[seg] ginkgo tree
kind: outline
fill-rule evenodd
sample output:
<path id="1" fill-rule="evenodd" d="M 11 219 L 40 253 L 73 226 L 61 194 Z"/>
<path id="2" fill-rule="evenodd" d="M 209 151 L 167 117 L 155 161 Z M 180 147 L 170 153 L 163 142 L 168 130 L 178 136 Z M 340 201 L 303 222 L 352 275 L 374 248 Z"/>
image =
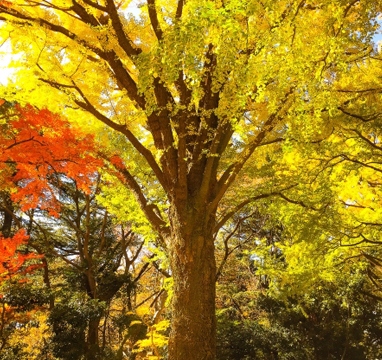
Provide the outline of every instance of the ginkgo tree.
<path id="1" fill-rule="evenodd" d="M 174 284 L 172 306 L 173 317 L 169 342 L 169 360 L 215 359 L 215 290 L 216 268 L 214 249 L 214 237 L 233 215 L 254 201 L 279 195 L 286 201 L 299 203 L 299 182 L 288 174 L 287 168 L 278 172 L 271 168 L 272 160 L 290 147 L 292 141 L 304 139 L 308 146 L 326 132 L 326 122 L 320 113 L 347 106 L 347 99 L 339 98 L 332 91 L 333 82 L 340 73 L 349 71 L 350 64 L 376 55 L 370 41 L 378 26 L 376 19 L 381 5 L 373 0 L 297 1 L 290 0 L 170 1 L 149 0 L 140 4 L 140 18 L 128 13 L 129 1 L 99 0 L 17 0 L 0 2 L 3 39 L 10 38 L 15 52 L 23 53 L 15 87 L 9 95 L 21 102 L 27 101 L 37 106 L 48 103 L 51 109 L 63 111 L 85 128 L 91 128 L 101 136 L 109 129 L 116 131 L 130 146 L 107 140 L 105 147 L 133 148 L 132 153 L 125 151 L 123 160 L 113 164 L 123 184 L 131 191 L 145 216 L 155 231 L 169 257 Z M 308 112 L 314 115 L 305 120 Z"/>

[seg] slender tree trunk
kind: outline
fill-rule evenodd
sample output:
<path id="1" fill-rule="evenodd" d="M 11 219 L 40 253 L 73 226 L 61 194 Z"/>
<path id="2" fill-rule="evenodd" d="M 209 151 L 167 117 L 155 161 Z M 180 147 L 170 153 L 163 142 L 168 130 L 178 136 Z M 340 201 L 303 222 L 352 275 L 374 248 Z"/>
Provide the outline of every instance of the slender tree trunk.
<path id="1" fill-rule="evenodd" d="M 216 330 L 215 307 L 215 288 L 216 266 L 214 252 L 214 244 L 211 227 L 194 220 L 194 226 L 186 226 L 193 231 L 187 235 L 180 229 L 172 240 L 170 252 L 171 265 L 174 282 L 173 311 L 172 328 L 169 341 L 169 360 L 214 360 L 216 356 Z"/>
<path id="2" fill-rule="evenodd" d="M 93 360 L 100 359 L 99 334 L 99 326 L 101 318 L 100 316 L 89 321 L 88 329 L 88 333 L 86 345 L 86 351 L 85 360 Z M 90 268 L 85 275 L 85 283 L 87 291 L 89 298 L 97 299 L 97 286 L 94 274 Z"/>
<path id="3" fill-rule="evenodd" d="M 12 225 L 13 219 L 12 215 L 14 210 L 13 203 L 11 199 L 10 193 L 5 191 L 1 193 L 3 202 L 3 223 L 1 229 L 0 227 L 0 231 L 5 238 L 9 237 L 11 235 L 12 229 Z"/>
<path id="4" fill-rule="evenodd" d="M 100 318 L 97 318 L 90 321 L 89 322 L 88 334 L 87 343 L 87 350 L 86 359 L 89 360 L 93 360 L 100 359 L 100 351 L 98 333 L 100 321 Z"/>

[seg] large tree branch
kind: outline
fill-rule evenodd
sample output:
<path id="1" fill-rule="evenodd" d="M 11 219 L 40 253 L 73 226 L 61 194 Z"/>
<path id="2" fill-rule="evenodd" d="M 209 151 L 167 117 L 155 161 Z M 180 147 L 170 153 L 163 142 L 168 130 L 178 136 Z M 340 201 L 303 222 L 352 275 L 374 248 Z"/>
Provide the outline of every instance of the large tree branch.
<path id="1" fill-rule="evenodd" d="M 36 23 L 43 27 L 44 27 L 54 32 L 62 34 L 70 39 L 75 41 L 79 44 L 92 51 L 96 53 L 100 52 L 101 50 L 82 39 L 81 39 L 74 33 L 62 26 L 54 24 L 44 19 L 40 18 L 34 18 L 18 11 L 13 8 L 10 8 L 4 5 L 0 5 L 0 14 L 6 14 L 18 19 L 28 21 L 32 23 Z M 1 20 L 5 21 L 9 21 L 8 18 L 1 17 Z"/>
<path id="2" fill-rule="evenodd" d="M 224 174 L 223 172 L 222 178 L 227 179 L 225 182 L 219 181 L 220 187 L 217 194 L 215 198 L 210 205 L 210 211 L 214 211 L 212 210 L 215 209 L 227 190 L 235 180 L 240 171 L 251 156 L 257 147 L 261 144 L 267 133 L 271 131 L 274 128 L 277 116 L 276 117 L 276 113 L 271 115 L 265 123 L 261 132 L 248 144 L 246 148 L 242 151 L 241 158 L 227 168 Z"/>
<path id="3" fill-rule="evenodd" d="M 216 132 L 218 142 L 217 151 L 218 156 L 215 156 L 213 160 L 213 166 L 211 170 L 213 179 L 211 180 L 214 180 L 210 182 L 211 186 L 213 186 L 217 185 L 217 188 L 219 188 L 219 183 L 217 180 L 217 176 L 218 168 L 220 161 L 222 155 L 226 149 L 234 132 L 234 130 L 230 121 L 226 121 L 224 125 L 223 124 L 223 129 L 224 130 L 219 133 Z M 211 194 L 212 196 L 212 192 L 211 190 Z"/>
<path id="4" fill-rule="evenodd" d="M 134 195 L 141 209 L 155 230 L 161 235 L 163 239 L 167 238 L 170 232 L 168 227 L 165 221 L 154 211 L 159 208 L 154 204 L 149 204 L 139 184 L 130 173 L 127 168 L 121 165 L 117 165 L 119 166 L 115 166 L 116 170 L 123 176 L 125 180 L 125 184 Z"/>
<path id="5" fill-rule="evenodd" d="M 173 104 L 173 100 L 172 96 L 164 85 L 161 83 L 159 78 L 154 78 L 154 91 L 159 109 L 148 117 L 148 121 L 154 140 L 159 137 L 161 142 L 163 151 L 164 151 L 161 159 L 162 163 L 163 172 L 173 179 L 177 179 L 178 175 L 177 173 L 178 169 L 177 159 L 178 155 L 174 145 L 175 144 L 172 128 L 170 121 L 170 114 L 168 108 L 169 103 Z M 159 126 L 159 128 L 155 130 L 154 125 Z"/>
<path id="6" fill-rule="evenodd" d="M 107 12 L 109 13 L 113 28 L 117 36 L 118 42 L 121 47 L 130 58 L 138 55 L 143 51 L 133 44 L 131 40 L 127 37 L 123 29 L 123 26 L 118 13 L 117 9 L 115 5 L 114 0 L 107 0 L 106 5 L 107 3 Z"/>
<path id="7" fill-rule="evenodd" d="M 382 115 L 379 113 L 374 114 L 367 116 L 356 114 L 351 113 L 343 108 L 344 107 L 338 107 L 339 110 L 345 114 L 349 116 L 360 120 L 364 122 L 369 122 L 376 119 Z"/>
<path id="8" fill-rule="evenodd" d="M 125 135 L 126 137 L 138 152 L 144 157 L 156 176 L 163 189 L 167 192 L 168 190 L 167 182 L 165 181 L 163 173 L 150 150 L 145 147 L 134 135 L 125 125 L 121 125 L 116 123 L 112 121 L 101 113 L 91 105 L 89 101 L 86 101 L 86 97 L 85 99 L 86 102 L 75 101 L 77 105 L 86 110 L 107 125 L 113 129 Z"/>
<path id="9" fill-rule="evenodd" d="M 168 166 L 168 172 L 172 178 L 177 178 L 177 155 L 174 146 L 174 140 L 172 134 L 167 107 L 169 102 L 174 103 L 171 95 L 166 87 L 158 79 L 154 79 L 154 88 L 160 111 L 148 117 L 148 123 L 158 148 L 164 150 L 164 158 L 166 161 L 162 164 Z M 146 104 L 144 96 L 139 95 L 136 83 L 132 78 L 121 61 L 113 50 L 104 51 L 87 43 L 76 35 L 64 27 L 53 24 L 43 19 L 35 19 L 14 10 L 6 12 L 11 15 L 21 19 L 39 23 L 44 25 L 54 32 L 58 32 L 68 37 L 74 41 L 92 51 L 108 63 L 116 79 L 127 91 L 129 98 L 134 101 L 137 107 L 145 110 Z M 120 45 L 130 57 L 139 54 L 140 51 L 136 50 L 124 33 L 118 13 L 113 0 L 108 0 L 107 7 L 109 13 Z M 92 25 L 96 25 L 97 19 L 89 15 L 84 8 L 74 2 L 73 8 L 80 16 Z"/>
<path id="10" fill-rule="evenodd" d="M 214 229 L 214 233 L 216 234 L 234 215 L 247 205 L 258 200 L 268 198 L 274 196 L 276 196 L 280 194 L 280 192 L 270 192 L 272 193 L 268 193 L 255 196 L 251 197 L 248 198 L 237 205 L 224 215 L 218 221 Z M 292 186 L 282 190 L 284 191 L 290 189 Z"/>
<path id="11" fill-rule="evenodd" d="M 84 22 L 90 25 L 95 27 L 100 25 L 99 21 L 96 19 L 94 15 L 88 13 L 84 7 L 79 4 L 76 0 L 72 0 L 73 6 L 69 9 L 75 12 Z"/>
<path id="12" fill-rule="evenodd" d="M 186 119 L 187 113 L 182 113 L 179 119 L 178 134 L 178 181 L 177 186 L 179 189 L 179 196 L 178 197 L 180 201 L 184 201 L 185 205 L 187 202 L 188 193 L 187 172 L 187 150 Z"/>
<path id="13" fill-rule="evenodd" d="M 184 3 L 184 0 L 178 0 L 177 8 L 176 13 L 176 19 L 180 19 L 182 15 Z"/>
<path id="14" fill-rule="evenodd" d="M 366 137 L 359 131 L 356 129 L 348 129 L 354 132 L 363 140 L 373 148 L 379 150 L 377 151 L 382 151 L 382 147 L 378 145 L 371 141 Z"/>
<path id="15" fill-rule="evenodd" d="M 152 27 L 159 42 L 162 39 L 163 35 L 158 19 L 157 12 L 155 4 L 155 0 L 147 0 L 149 16 Z"/>
<path id="16" fill-rule="evenodd" d="M 126 90 L 130 99 L 135 102 L 138 107 L 145 109 L 146 103 L 144 97 L 138 94 L 137 85 L 113 50 L 109 51 L 105 51 L 95 46 L 80 38 L 74 33 L 62 26 L 54 24 L 42 18 L 34 18 L 20 12 L 12 8 L 11 9 L 3 5 L 0 5 L 0 13 L 4 13 L 16 18 L 38 24 L 54 32 L 62 34 L 85 48 L 91 51 L 107 62 L 113 72 L 115 77 L 123 86 Z M 1 19 L 6 21 L 9 19 L 3 18 Z"/>
<path id="17" fill-rule="evenodd" d="M 82 0 L 84 3 L 92 7 L 101 11 L 102 11 L 106 12 L 107 8 L 95 2 L 90 0 Z"/>
<path id="18" fill-rule="evenodd" d="M 348 14 L 349 12 L 352 8 L 354 6 L 359 2 L 361 1 L 359 0 L 353 0 L 353 1 L 349 3 L 347 7 L 345 8 L 344 13 L 344 19 Z"/>
<path id="19" fill-rule="evenodd" d="M 274 128 L 279 118 L 279 114 L 287 100 L 289 96 L 293 92 L 294 88 L 292 87 L 285 95 L 278 109 L 274 113 L 270 115 L 268 119 L 263 125 L 262 129 L 247 145 L 243 150 L 240 157 L 237 161 L 230 165 L 222 176 L 222 178 L 227 179 L 227 180 L 223 182 L 219 180 L 219 188 L 217 194 L 214 199 L 209 206 L 209 211 L 211 212 L 215 210 L 225 193 L 235 180 L 237 176 L 247 161 L 252 155 L 256 148 L 260 146 L 267 134 L 271 132 Z"/>
<path id="20" fill-rule="evenodd" d="M 181 104 L 187 108 L 189 105 L 191 100 L 192 94 L 191 90 L 189 89 L 188 88 L 184 80 L 184 73 L 182 69 L 179 72 L 178 78 L 175 82 L 175 85 L 179 94 L 180 102 Z"/>
<path id="21" fill-rule="evenodd" d="M 213 45 L 209 44 L 208 49 L 205 54 L 206 59 L 203 66 L 203 77 L 200 85 L 203 92 L 203 95 L 200 101 L 201 118 L 204 120 L 199 122 L 198 134 L 193 136 L 190 143 L 193 144 L 192 154 L 192 158 L 190 166 L 190 174 L 193 183 L 198 184 L 202 182 L 209 184 L 211 169 L 215 159 L 209 159 L 208 157 L 216 153 L 219 145 L 219 137 L 223 131 L 223 127 L 214 111 L 219 105 L 219 91 L 214 92 L 212 87 L 214 70 L 215 70 L 217 63 L 217 57 L 213 50 Z M 218 136 L 210 137 L 211 132 L 218 133 Z M 204 149 L 209 149 L 209 153 L 204 153 Z M 206 175 L 209 177 L 207 183 L 204 177 Z M 209 167 L 206 174 L 206 165 Z M 206 164 L 210 162 L 210 166 Z"/>
<path id="22" fill-rule="evenodd" d="M 215 183 L 216 179 L 216 173 L 221 154 L 224 150 L 228 143 L 233 133 L 232 126 L 228 120 L 225 121 L 221 120 L 218 125 L 217 129 L 215 131 L 215 135 L 210 147 L 208 156 L 204 170 L 202 181 L 200 189 L 198 196 L 198 200 L 199 204 L 206 201 L 209 194 L 211 194 L 211 185 Z"/>
<path id="23" fill-rule="evenodd" d="M 369 89 L 358 89 L 352 90 L 340 89 L 334 90 L 335 92 L 346 93 L 358 93 L 375 92 L 381 92 L 382 90 L 382 88 L 373 88 Z"/>
<path id="24" fill-rule="evenodd" d="M 202 80 L 201 85 L 204 95 L 201 101 L 201 106 L 207 110 L 214 109 L 219 98 L 219 94 L 212 92 L 213 75 L 217 64 L 217 57 L 213 50 L 213 45 L 210 43 L 208 49 L 205 55 L 206 59 L 203 67 L 204 71 L 204 77 Z"/>
<path id="25" fill-rule="evenodd" d="M 149 165 L 153 171 L 159 182 L 162 186 L 165 191 L 169 191 L 168 190 L 167 184 L 164 178 L 163 173 L 150 150 L 147 149 L 134 135 L 127 127 L 126 125 L 117 124 L 104 115 L 93 106 L 79 87 L 75 84 L 71 85 L 61 84 L 49 80 L 41 79 L 40 80 L 58 89 L 65 88 L 72 88 L 76 90 L 81 96 L 84 101 L 74 100 L 76 104 L 94 116 L 106 125 L 115 130 L 121 133 L 126 136 L 126 137 L 134 147 L 146 160 Z"/>
<path id="26" fill-rule="evenodd" d="M 110 67 L 113 71 L 116 79 L 120 82 L 127 91 L 127 93 L 130 99 L 136 102 L 136 103 L 141 109 L 145 109 L 146 103 L 144 96 L 139 95 L 137 86 L 135 82 L 130 75 L 114 51 L 104 52 L 100 51 L 96 54 L 98 55 L 105 60 L 106 60 Z"/>
<path id="27" fill-rule="evenodd" d="M 64 12 L 67 15 L 77 20 L 78 20 L 82 21 L 86 23 L 84 20 L 79 17 L 78 16 L 77 14 L 75 15 L 71 13 L 72 9 L 71 7 L 67 7 L 67 8 L 55 5 L 48 1 L 43 1 L 43 3 L 39 2 L 40 1 L 26 0 L 29 3 L 34 5 L 31 6 L 40 6 L 44 8 L 57 10 L 60 11 Z"/>

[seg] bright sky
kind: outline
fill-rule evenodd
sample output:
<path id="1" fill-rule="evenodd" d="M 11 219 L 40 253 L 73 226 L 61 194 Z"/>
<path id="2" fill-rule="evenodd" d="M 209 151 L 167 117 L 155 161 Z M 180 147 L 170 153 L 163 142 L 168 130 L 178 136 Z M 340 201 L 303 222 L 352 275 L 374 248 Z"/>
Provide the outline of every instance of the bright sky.
<path id="1" fill-rule="evenodd" d="M 14 69 L 13 69 L 9 67 L 10 63 L 12 60 L 10 41 L 8 39 L 0 48 L 0 84 L 5 85 L 8 83 L 8 79 L 14 74 Z"/>
<path id="2" fill-rule="evenodd" d="M 7 85 L 9 81 L 15 73 L 17 69 L 10 67 L 10 62 L 11 64 L 12 59 L 18 59 L 14 55 L 12 56 L 11 52 L 11 48 L 10 41 L 8 40 L 1 45 L 0 43 L 0 85 Z M 141 9 L 137 6 L 140 1 L 138 0 L 132 0 L 126 9 L 126 13 L 132 15 L 138 19 L 141 12 Z M 1 20 L 0 23 L 1 25 Z"/>

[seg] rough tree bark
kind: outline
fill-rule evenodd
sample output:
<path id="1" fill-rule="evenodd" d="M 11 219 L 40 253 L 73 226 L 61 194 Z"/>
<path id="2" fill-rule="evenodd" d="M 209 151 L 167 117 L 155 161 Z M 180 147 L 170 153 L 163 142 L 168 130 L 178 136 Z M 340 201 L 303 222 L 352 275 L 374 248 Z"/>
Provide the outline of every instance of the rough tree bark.
<path id="1" fill-rule="evenodd" d="M 211 226 L 201 219 L 200 224 L 194 223 L 192 234 L 182 234 L 182 228 L 178 229 L 177 235 L 173 238 L 170 253 L 172 272 L 174 283 L 173 310 L 173 317 L 169 347 L 169 360 L 176 360 L 181 359 L 210 360 L 215 359 L 216 349 L 215 290 L 216 268 L 214 252 L 214 241 Z"/>

